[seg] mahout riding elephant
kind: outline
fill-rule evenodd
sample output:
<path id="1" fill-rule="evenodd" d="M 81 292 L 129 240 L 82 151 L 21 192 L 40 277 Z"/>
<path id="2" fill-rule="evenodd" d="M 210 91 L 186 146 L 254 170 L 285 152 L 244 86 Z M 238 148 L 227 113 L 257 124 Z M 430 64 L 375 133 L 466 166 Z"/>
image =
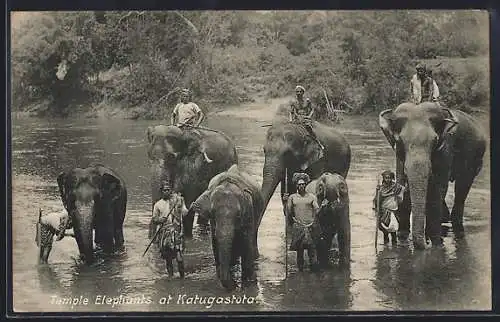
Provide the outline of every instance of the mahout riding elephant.
<path id="1" fill-rule="evenodd" d="M 241 258 L 242 278 L 242 283 L 247 284 L 255 281 L 255 260 L 258 254 L 257 247 L 257 225 L 260 214 L 264 205 L 258 184 L 246 173 L 238 169 L 237 165 L 233 165 L 228 171 L 216 175 L 210 182 L 206 191 L 198 197 L 191 207 L 201 217 L 209 218 L 210 222 L 212 241 L 212 246 L 215 259 L 217 275 L 223 287 L 230 290 L 236 288 L 236 283 L 231 273 L 231 267 L 237 263 L 238 258 Z"/>
<path id="2" fill-rule="evenodd" d="M 68 212 L 78 246 L 80 254 L 85 263 L 89 264 L 94 261 L 92 235 L 95 228 L 95 242 L 97 247 L 101 247 L 105 253 L 124 250 L 123 224 L 126 212 L 127 198 L 127 189 L 124 181 L 115 171 L 101 164 L 93 164 L 86 168 L 74 168 L 61 173 L 57 178 L 61 198 L 64 206 Z"/>
<path id="3" fill-rule="evenodd" d="M 327 206 L 321 207 L 318 216 L 319 222 L 321 229 L 321 240 L 319 240 L 316 247 L 319 263 L 323 267 L 328 266 L 329 259 L 328 254 L 332 244 L 333 238 L 337 237 L 339 248 L 339 265 L 349 265 L 351 257 L 351 230 L 349 212 L 349 197 L 348 186 L 344 178 L 340 174 L 325 172 L 318 178 L 310 182 L 306 187 L 306 191 L 315 194 L 320 205 L 327 199 Z"/>
<path id="4" fill-rule="evenodd" d="M 151 175 L 152 205 L 161 198 L 159 187 L 164 180 L 172 183 L 172 187 L 175 192 L 181 193 L 184 198 L 188 210 L 191 203 L 206 189 L 211 178 L 217 174 L 227 170 L 232 165 L 238 163 L 236 148 L 232 140 L 221 132 L 204 128 L 196 128 L 197 135 L 191 130 L 183 131 L 175 126 L 158 125 L 147 129 L 148 149 L 148 155 L 151 165 Z M 194 213 L 190 210 L 183 220 L 184 236 L 191 237 L 194 218 Z M 207 163 L 199 148 L 202 142 L 206 153 L 213 162 Z M 150 223 L 149 237 L 151 238 L 156 230 L 156 225 Z M 203 219 L 198 221 L 203 224 Z"/>
<path id="5" fill-rule="evenodd" d="M 263 168 L 263 174 L 262 191 L 265 207 L 259 219 L 259 226 L 265 209 L 277 186 L 281 181 L 281 196 L 286 192 L 292 194 L 297 190 L 292 183 L 292 177 L 295 172 L 306 172 L 312 180 L 316 179 L 324 172 L 340 173 L 345 179 L 349 170 L 351 158 L 351 149 L 343 134 L 331 127 L 318 122 L 312 122 L 314 132 L 324 147 L 323 153 L 317 143 L 310 136 L 302 125 L 289 122 L 282 118 L 276 118 L 268 130 L 264 147 L 265 161 Z M 287 185 L 285 185 L 285 172 L 287 176 Z M 283 201 L 283 208 L 286 206 Z"/>
<path id="6" fill-rule="evenodd" d="M 411 207 L 401 207 L 408 210 L 404 212 L 400 211 L 400 234 L 408 236 L 410 228 L 410 208 L 412 213 L 412 238 L 415 249 L 425 249 L 425 237 L 429 238 L 433 245 L 442 245 L 440 222 L 445 221 L 450 212 L 445 202 L 449 181 L 455 181 L 455 195 L 453 208 L 451 212 L 451 220 L 455 237 L 460 238 L 464 236 L 463 218 L 464 204 L 472 184 L 482 167 L 486 144 L 486 136 L 480 131 L 480 126 L 474 118 L 464 112 L 440 107 L 438 103 L 426 102 L 418 105 L 411 103 L 402 103 L 393 110 L 389 109 L 382 111 L 379 115 L 379 124 L 384 134 L 395 152 L 397 160 L 397 175 L 399 179 L 406 178 L 408 182 L 409 192 L 409 198 L 404 199 L 402 203 L 410 202 Z"/>

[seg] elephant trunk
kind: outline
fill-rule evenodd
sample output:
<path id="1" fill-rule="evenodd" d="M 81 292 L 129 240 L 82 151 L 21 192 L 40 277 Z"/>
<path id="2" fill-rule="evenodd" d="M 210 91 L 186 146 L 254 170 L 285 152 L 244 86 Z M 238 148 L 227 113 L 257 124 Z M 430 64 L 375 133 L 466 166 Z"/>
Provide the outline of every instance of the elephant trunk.
<path id="1" fill-rule="evenodd" d="M 424 157 L 429 154 L 424 151 L 412 151 L 407 157 L 406 164 L 407 174 L 410 193 L 412 214 L 412 237 L 415 248 L 421 249 L 425 248 L 426 209 L 428 190 L 428 186 L 431 170 L 430 158 Z"/>
<path id="2" fill-rule="evenodd" d="M 81 256 L 86 264 L 90 264 L 94 262 L 93 247 L 93 239 L 92 241 L 93 233 L 94 209 L 94 204 L 92 201 L 91 203 L 81 204 L 76 203 L 76 209 L 72 217 L 75 236 L 79 250 Z"/>
<path id="3" fill-rule="evenodd" d="M 169 174 L 164 164 L 163 160 L 152 160 L 151 163 L 151 194 L 152 200 L 151 209 L 153 209 L 154 204 L 161 199 L 161 194 L 160 189 L 162 180 L 169 179 Z M 148 234 L 149 238 L 152 238 L 156 231 L 157 225 L 150 221 L 149 228 L 149 232 Z"/>
<path id="4" fill-rule="evenodd" d="M 264 202 L 262 212 L 259 217 L 257 229 L 260 225 L 261 220 L 269 202 L 278 184 L 284 176 L 284 168 L 283 163 L 280 159 L 275 157 L 271 158 L 266 157 L 265 162 L 263 169 L 263 181 L 261 189 L 262 194 Z"/>
<path id="5" fill-rule="evenodd" d="M 222 229 L 218 227 L 217 230 L 218 258 L 219 261 L 218 266 L 219 278 L 223 287 L 228 290 L 232 290 L 236 287 L 236 283 L 233 278 L 231 271 L 232 265 L 232 260 L 235 256 L 231 253 L 234 251 L 233 247 L 234 233 L 233 229 Z"/>

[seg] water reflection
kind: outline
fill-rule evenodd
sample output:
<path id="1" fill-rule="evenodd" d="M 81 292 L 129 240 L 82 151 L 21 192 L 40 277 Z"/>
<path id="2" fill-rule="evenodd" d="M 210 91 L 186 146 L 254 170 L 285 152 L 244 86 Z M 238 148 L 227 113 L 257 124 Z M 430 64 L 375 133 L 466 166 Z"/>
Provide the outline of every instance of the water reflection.
<path id="1" fill-rule="evenodd" d="M 334 266 L 326 271 L 297 273 L 291 255 L 288 259 L 289 273 L 285 281 L 285 238 L 284 219 L 278 193 L 273 196 L 259 230 L 258 284 L 252 288 L 240 289 L 227 294 L 217 282 L 209 235 L 195 234 L 195 238 L 187 244 L 185 257 L 186 279 L 168 278 L 164 273 L 165 265 L 154 246 L 145 257 L 141 257 L 148 243 L 147 230 L 151 208 L 148 161 L 146 155 L 145 128 L 162 122 L 111 120 L 48 120 L 18 119 L 13 124 L 12 166 L 13 176 L 13 288 L 15 309 L 25 311 L 187 311 L 331 310 L 486 309 L 491 308 L 489 176 L 489 153 L 485 157 L 485 164 L 468 197 L 465 211 L 466 241 L 454 242 L 452 232 L 445 237 L 445 248 L 413 253 L 406 246 L 390 247 L 380 246 L 377 254 L 373 248 L 375 218 L 371 211 L 371 202 L 379 171 L 393 166 L 392 152 L 373 118 L 361 118 L 338 125 L 340 131 L 345 133 L 353 152 L 348 181 L 351 204 L 352 261 L 350 270 L 341 270 Z M 81 267 L 72 259 L 79 253 L 74 239 L 66 238 L 54 244 L 48 266 L 36 266 L 37 249 L 33 240 L 38 208 L 58 210 L 62 207 L 55 177 L 69 167 L 89 165 L 92 161 L 108 165 L 122 175 L 127 185 L 129 198 L 124 228 L 126 253 L 122 257 L 106 259 L 94 267 Z M 261 184 L 265 131 L 261 125 L 244 117 L 217 116 L 208 119 L 206 125 L 223 131 L 235 141 L 242 167 Z M 180 295 L 206 297 L 256 296 L 260 302 L 250 304 L 212 305 L 160 304 L 158 300 L 170 294 L 176 298 Z M 152 303 L 110 306 L 93 303 L 97 295 L 140 297 L 151 297 Z M 51 295 L 66 296 L 89 296 L 93 304 L 71 308 L 49 305 Z M 452 200 L 454 188 L 451 184 L 446 200 Z"/>

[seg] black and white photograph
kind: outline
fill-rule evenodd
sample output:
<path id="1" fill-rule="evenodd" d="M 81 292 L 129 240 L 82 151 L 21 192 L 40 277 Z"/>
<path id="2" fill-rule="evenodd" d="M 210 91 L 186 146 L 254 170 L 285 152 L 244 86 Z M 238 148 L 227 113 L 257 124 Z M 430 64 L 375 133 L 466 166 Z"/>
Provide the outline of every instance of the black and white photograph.
<path id="1" fill-rule="evenodd" d="M 492 307 L 490 153 L 490 14 L 484 10 L 175 10 L 155 11 L 10 11 L 11 214 L 12 313 L 43 312 L 110 312 L 292 312 L 491 311 Z"/>

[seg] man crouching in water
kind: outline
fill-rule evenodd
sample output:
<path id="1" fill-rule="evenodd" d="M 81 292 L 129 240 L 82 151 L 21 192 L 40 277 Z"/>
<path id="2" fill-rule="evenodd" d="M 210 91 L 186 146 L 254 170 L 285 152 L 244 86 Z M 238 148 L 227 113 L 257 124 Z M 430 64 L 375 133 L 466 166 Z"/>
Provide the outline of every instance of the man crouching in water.
<path id="1" fill-rule="evenodd" d="M 66 229 L 71 229 L 71 223 L 70 218 L 66 211 L 53 212 L 43 215 L 41 208 L 39 211 L 39 219 L 36 228 L 36 233 L 35 242 L 40 249 L 39 256 L 39 263 L 46 264 L 51 251 L 54 237 L 56 235 L 56 241 L 60 241 L 66 236 L 75 236 L 70 234 L 66 234 Z"/>
<path id="2" fill-rule="evenodd" d="M 162 199 L 155 203 L 154 207 L 152 220 L 154 224 L 161 224 L 157 238 L 161 256 L 166 262 L 166 271 L 171 278 L 174 274 L 173 269 L 173 260 L 176 259 L 178 266 L 178 270 L 181 278 L 185 277 L 183 258 L 184 245 L 183 230 L 183 217 L 188 211 L 186 207 L 182 196 L 171 192 L 171 188 L 169 182 L 163 182 L 161 187 Z"/>

